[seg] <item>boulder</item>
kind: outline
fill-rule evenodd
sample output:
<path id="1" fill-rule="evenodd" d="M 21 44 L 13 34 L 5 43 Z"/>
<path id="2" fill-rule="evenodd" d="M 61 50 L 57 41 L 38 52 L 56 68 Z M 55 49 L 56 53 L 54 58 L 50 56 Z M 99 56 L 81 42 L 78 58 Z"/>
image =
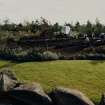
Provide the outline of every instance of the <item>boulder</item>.
<path id="1" fill-rule="evenodd" d="M 5 99 L 6 100 L 0 100 L 0 105 L 13 105 L 9 100 Z"/>
<path id="2" fill-rule="evenodd" d="M 13 89 L 18 83 L 16 76 L 12 73 L 14 72 L 12 72 L 8 69 L 3 69 L 0 73 L 0 92 L 5 92 Z"/>
<path id="3" fill-rule="evenodd" d="M 49 95 L 52 99 L 54 105 L 94 105 L 93 102 L 88 99 L 84 94 L 79 91 L 72 89 L 65 88 L 61 87 L 58 87 L 50 93 L 49 94 Z"/>
<path id="4" fill-rule="evenodd" d="M 100 105 L 105 105 L 105 93 L 103 94 L 102 95 Z"/>
<path id="5" fill-rule="evenodd" d="M 18 105 L 16 103 L 19 102 L 21 102 L 21 104 L 19 103 L 21 105 L 25 105 L 23 104 L 28 105 L 51 105 L 52 103 L 52 102 L 49 96 L 45 93 L 40 85 L 41 84 L 35 83 L 31 84 L 22 84 L 18 87 L 13 89 L 13 90 L 8 92 L 9 96 L 14 100 L 16 100 L 16 102 L 15 104 Z"/>

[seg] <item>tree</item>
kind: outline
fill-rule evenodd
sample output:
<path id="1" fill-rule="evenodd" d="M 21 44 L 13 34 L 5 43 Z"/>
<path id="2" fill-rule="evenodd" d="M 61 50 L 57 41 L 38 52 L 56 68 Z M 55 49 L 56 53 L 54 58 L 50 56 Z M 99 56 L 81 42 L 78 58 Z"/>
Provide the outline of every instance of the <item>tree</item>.
<path id="1" fill-rule="evenodd" d="M 86 32 L 85 33 L 90 37 L 92 37 L 93 29 L 93 27 L 90 21 L 88 19 L 85 29 Z"/>
<path id="2" fill-rule="evenodd" d="M 75 25 L 75 31 L 80 32 L 80 28 L 81 26 L 79 22 L 78 21 Z"/>
<path id="3" fill-rule="evenodd" d="M 97 35 L 97 38 L 100 34 L 101 32 L 102 34 L 103 26 L 97 18 L 96 20 L 96 24 L 94 26 L 94 31 L 96 37 Z"/>
<path id="4" fill-rule="evenodd" d="M 6 19 L 2 22 L 4 22 L 4 24 L 2 28 L 3 30 L 8 31 L 9 31 L 10 26 L 8 25 L 10 24 L 9 19 Z"/>

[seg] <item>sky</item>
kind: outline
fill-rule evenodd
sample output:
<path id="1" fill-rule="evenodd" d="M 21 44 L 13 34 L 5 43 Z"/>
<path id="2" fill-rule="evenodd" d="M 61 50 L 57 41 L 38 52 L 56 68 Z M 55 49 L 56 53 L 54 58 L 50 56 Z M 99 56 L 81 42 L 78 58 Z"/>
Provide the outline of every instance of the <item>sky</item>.
<path id="1" fill-rule="evenodd" d="M 8 18 L 13 22 L 21 22 L 25 20 L 25 21 L 29 21 L 40 18 L 40 17 L 44 17 L 45 18 L 53 23 L 58 22 L 62 24 L 66 22 L 75 23 L 77 21 L 81 21 L 79 22 L 84 23 L 88 20 L 95 22 L 96 18 L 97 18 L 103 23 L 105 23 L 105 0 L 0 0 L 0 21 L 5 20 L 7 18 Z"/>

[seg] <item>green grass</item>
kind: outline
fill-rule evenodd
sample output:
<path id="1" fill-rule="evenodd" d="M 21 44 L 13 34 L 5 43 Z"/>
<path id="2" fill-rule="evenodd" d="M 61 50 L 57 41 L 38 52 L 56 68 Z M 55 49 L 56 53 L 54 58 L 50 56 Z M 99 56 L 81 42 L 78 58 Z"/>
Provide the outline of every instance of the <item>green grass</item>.
<path id="1" fill-rule="evenodd" d="M 60 61 L 42 62 L 36 62 L 18 63 L 13 63 L 5 61 L 0 61 L 0 68 L 5 67 L 6 64 L 6 67 L 10 66 L 16 74 L 19 79 L 23 81 L 30 82 L 38 82 L 43 86 L 46 91 L 48 91 L 57 86 L 61 86 L 71 88 L 77 89 L 81 91 L 91 98 L 91 99 L 95 101 L 99 101 L 102 93 L 105 92 L 105 62 L 99 61 L 83 61 L 79 60 L 81 61 Z"/>

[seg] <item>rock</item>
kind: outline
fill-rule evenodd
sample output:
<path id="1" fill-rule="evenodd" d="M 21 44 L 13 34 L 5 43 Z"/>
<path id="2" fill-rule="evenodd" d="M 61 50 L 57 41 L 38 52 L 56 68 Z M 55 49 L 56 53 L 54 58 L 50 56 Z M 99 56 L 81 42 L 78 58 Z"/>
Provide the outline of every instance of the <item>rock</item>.
<path id="1" fill-rule="evenodd" d="M 101 100 L 100 105 L 105 105 L 105 92 L 103 95 L 102 93 L 102 97 Z"/>
<path id="2" fill-rule="evenodd" d="M 4 70 L 0 72 L 0 92 L 5 92 L 10 90 L 14 88 L 18 83 L 16 76 L 9 70 L 8 69 L 4 69 Z"/>
<path id="3" fill-rule="evenodd" d="M 21 84 L 19 87 L 15 88 L 11 91 L 8 92 L 10 93 L 8 93 L 11 98 L 12 96 L 12 99 L 14 99 L 18 101 L 18 102 L 21 101 L 19 102 L 24 103 L 27 105 L 51 105 L 52 103 L 52 102 L 49 96 L 46 94 L 45 93 L 40 85 L 41 84 L 34 83 L 32 84 Z M 20 104 L 22 105 L 24 104 Z"/>
<path id="4" fill-rule="evenodd" d="M 69 89 L 61 87 L 59 87 L 57 88 L 50 93 L 49 94 L 49 95 L 52 99 L 54 105 L 94 105 L 93 102 L 88 99 L 84 94 L 79 91 L 73 89 Z"/>
<path id="5" fill-rule="evenodd" d="M 13 105 L 12 102 L 11 102 L 8 100 L 1 100 L 0 103 L 0 105 Z"/>

